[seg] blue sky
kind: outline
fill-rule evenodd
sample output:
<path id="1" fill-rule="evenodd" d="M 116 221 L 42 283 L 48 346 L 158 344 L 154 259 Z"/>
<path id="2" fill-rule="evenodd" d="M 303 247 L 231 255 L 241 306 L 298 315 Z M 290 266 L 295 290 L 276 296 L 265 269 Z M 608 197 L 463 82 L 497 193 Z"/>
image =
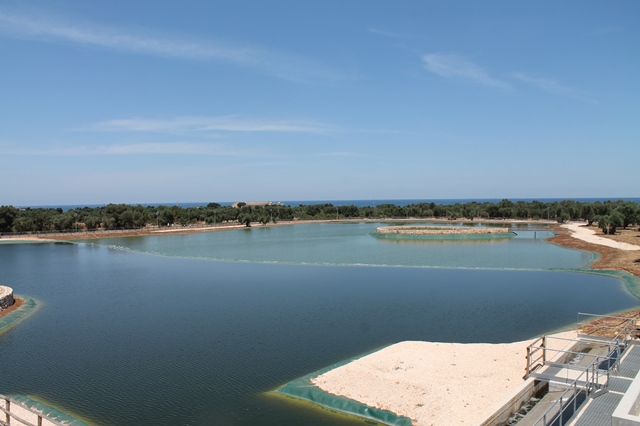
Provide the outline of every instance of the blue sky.
<path id="1" fill-rule="evenodd" d="M 37 205 L 257 200 L 606 197 L 638 197 L 640 193 L 640 1 L 375 1 L 369 0 L 277 1 L 172 1 L 0 0 L 0 205 Z"/>

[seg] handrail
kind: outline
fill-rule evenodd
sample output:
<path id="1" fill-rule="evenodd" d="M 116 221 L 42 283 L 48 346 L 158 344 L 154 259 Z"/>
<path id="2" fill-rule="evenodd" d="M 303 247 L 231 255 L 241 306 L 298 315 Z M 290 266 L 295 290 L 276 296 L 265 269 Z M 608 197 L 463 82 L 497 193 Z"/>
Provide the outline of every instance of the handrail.
<path id="1" fill-rule="evenodd" d="M 534 341 L 532 344 L 527 347 L 527 355 L 526 353 L 527 362 L 526 373 L 524 377 L 525 379 L 536 369 L 542 365 L 544 365 L 546 361 L 546 352 L 544 349 L 546 342 L 546 336 L 542 336 Z M 542 355 L 537 358 L 533 361 L 533 354 L 539 351 L 542 348 Z M 538 347 L 534 346 L 538 341 L 542 341 L 542 346 Z"/>
<path id="2" fill-rule="evenodd" d="M 531 373 L 543 365 L 549 365 L 560 366 L 576 370 L 582 370 L 582 367 L 571 364 L 567 362 L 561 362 L 559 354 L 568 355 L 573 355 L 594 358 L 594 362 L 599 358 L 603 358 L 604 354 L 594 354 L 586 352 L 581 352 L 563 349 L 556 349 L 547 347 L 548 339 L 560 340 L 577 343 L 585 343 L 594 346 L 598 346 L 603 348 L 607 348 L 609 357 L 614 353 L 615 349 L 620 347 L 620 343 L 614 340 L 606 342 L 600 341 L 595 341 L 587 339 L 581 339 L 559 338 L 551 336 L 543 336 L 535 341 L 527 347 L 527 352 L 526 356 L 527 362 L 526 373 L 524 379 L 528 378 Z M 552 357 L 546 352 L 549 351 L 556 353 Z M 542 350 L 542 355 L 535 355 Z M 539 341 L 543 342 L 538 346 Z"/>
<path id="3" fill-rule="evenodd" d="M 609 383 L 611 370 L 617 370 L 620 365 L 621 352 L 628 347 L 631 337 L 631 332 L 635 330 L 635 319 L 602 315 L 578 314 L 617 319 L 623 320 L 615 326 L 605 325 L 595 327 L 613 329 L 617 330 L 616 336 L 609 340 L 598 340 L 590 338 L 582 338 L 576 339 L 548 336 L 553 339 L 564 341 L 580 343 L 595 347 L 607 348 L 606 354 L 591 354 L 587 352 L 578 352 L 573 350 L 555 349 L 549 348 L 547 336 L 537 339 L 527 347 L 527 357 L 526 378 L 536 369 L 540 367 L 540 363 L 542 359 L 542 365 L 561 367 L 567 371 L 566 379 L 569 380 L 569 370 L 582 370 L 555 402 L 534 422 L 532 426 L 555 424 L 559 426 L 564 426 L 571 417 L 565 419 L 566 411 L 572 408 L 574 414 L 578 407 L 578 396 L 584 394 L 585 398 L 589 396 L 595 391 L 607 387 Z M 585 357 L 592 357 L 593 359 L 588 365 L 581 367 L 567 362 L 567 356 L 578 355 Z M 547 356 L 547 350 L 557 354 L 552 357 Z M 558 356 L 565 353 L 565 357 Z M 541 350 L 543 355 L 538 355 Z"/>
<path id="4" fill-rule="evenodd" d="M 527 348 L 526 361 L 527 359 L 526 372 L 524 378 L 529 377 L 531 373 L 543 365 L 547 364 L 547 350 L 551 350 L 555 352 L 576 353 L 576 352 L 551 349 L 547 347 L 547 338 L 563 341 L 577 341 L 610 348 L 613 346 L 627 348 L 632 337 L 632 331 L 635 331 L 635 326 L 636 322 L 635 318 L 630 318 L 617 316 L 582 313 L 578 313 L 578 324 L 585 324 L 586 322 L 580 321 L 581 317 L 592 317 L 622 320 L 616 325 L 593 325 L 599 329 L 612 329 L 617 330 L 615 337 L 611 338 L 607 341 L 598 340 L 591 338 L 584 338 L 576 339 L 563 337 L 549 336 L 540 337 L 530 344 Z M 542 350 L 542 356 L 534 356 Z M 581 353 L 583 355 L 595 356 L 590 354 Z M 617 366 L 618 362 L 613 364 Z M 540 346 L 537 345 L 541 342 Z"/>
<path id="5" fill-rule="evenodd" d="M 22 426 L 42 426 L 44 419 L 50 424 L 54 426 L 66 426 L 62 423 L 58 422 L 35 410 L 9 397 L 0 394 L 0 401 L 4 401 L 4 406 L 0 406 L 0 411 L 4 413 L 5 417 L 4 421 L 0 420 L 0 424 L 5 425 L 12 425 L 12 418 Z M 12 405 L 17 405 L 22 409 L 37 416 L 37 424 L 34 424 L 20 417 L 10 410 Z"/>
<path id="6" fill-rule="evenodd" d="M 564 422 L 563 413 L 571 406 L 575 414 L 577 407 L 577 397 L 582 392 L 582 388 L 579 389 L 578 384 L 583 376 L 586 375 L 585 381 L 584 391 L 587 397 L 595 390 L 608 385 L 610 376 L 609 369 L 603 370 L 598 367 L 602 361 L 598 360 L 601 358 L 610 359 L 614 352 L 617 352 L 616 363 L 619 363 L 619 346 L 606 357 L 599 357 L 586 367 L 584 370 L 561 395 L 531 426 L 538 426 L 542 420 L 542 425 L 548 425 L 559 419 L 558 426 L 564 426 Z M 599 379 L 601 375 L 606 375 L 607 379 L 604 385 L 599 384 Z M 567 398 L 566 394 L 571 391 L 573 395 Z M 563 405 L 563 401 L 566 397 L 568 402 Z M 558 409 L 557 413 L 550 415 L 550 413 Z M 551 417 L 548 422 L 547 418 L 548 414 Z M 589 373 L 591 373 L 591 379 L 589 379 Z"/>
<path id="7" fill-rule="evenodd" d="M 591 314 L 587 313 L 578 313 L 578 319 L 577 323 L 581 325 L 588 325 L 598 330 L 607 329 L 616 329 L 619 331 L 612 340 L 623 340 L 627 345 L 631 337 L 631 331 L 635 331 L 636 318 L 633 318 L 608 315 Z M 591 317 L 621 320 L 617 325 L 597 324 L 589 324 L 590 321 L 580 321 L 580 317 Z M 625 324 L 624 327 L 620 325 Z"/>

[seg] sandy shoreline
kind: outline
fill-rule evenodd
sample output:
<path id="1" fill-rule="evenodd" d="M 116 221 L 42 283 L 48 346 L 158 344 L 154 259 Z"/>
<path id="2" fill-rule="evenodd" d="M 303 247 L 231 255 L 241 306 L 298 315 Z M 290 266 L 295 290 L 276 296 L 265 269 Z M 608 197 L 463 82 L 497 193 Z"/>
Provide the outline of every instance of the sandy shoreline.
<path id="1" fill-rule="evenodd" d="M 203 232 L 212 232 L 245 228 L 244 224 L 226 223 L 213 226 L 178 226 L 163 228 L 148 228 L 125 230 L 90 232 L 83 231 L 76 233 L 56 233 L 37 235 L 3 235 L 0 239 L 0 244 L 4 241 L 38 241 L 43 242 L 52 241 L 132 236 L 172 234 L 181 233 L 187 234 Z M 276 223 L 263 224 L 253 223 L 251 227 L 257 227 L 286 226 L 299 224 L 340 223 L 352 223 L 365 222 L 376 223 L 380 222 L 391 223 L 421 223 L 425 222 L 458 223 L 475 223 L 467 220 L 430 219 L 376 219 L 358 218 L 356 219 L 299 220 L 287 221 L 280 221 Z M 508 224 L 509 223 L 531 223 L 551 225 L 556 222 L 542 220 L 538 221 L 490 219 L 484 220 L 477 219 L 475 222 Z"/>
<path id="2" fill-rule="evenodd" d="M 585 227 L 586 223 L 580 223 L 575 223 L 562 224 L 561 227 L 570 230 L 572 237 L 594 244 L 601 245 L 627 251 L 635 251 L 640 250 L 640 246 L 597 236 L 595 231 Z"/>

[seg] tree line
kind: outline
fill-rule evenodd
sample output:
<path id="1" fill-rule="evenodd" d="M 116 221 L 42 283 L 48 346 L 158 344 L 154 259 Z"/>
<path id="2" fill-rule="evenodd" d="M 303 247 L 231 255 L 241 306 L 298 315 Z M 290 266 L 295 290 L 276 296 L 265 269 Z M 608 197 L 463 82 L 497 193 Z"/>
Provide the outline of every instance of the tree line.
<path id="1" fill-rule="evenodd" d="M 11 206 L 0 206 L 0 233 L 67 232 L 122 229 L 129 230 L 153 227 L 187 226 L 194 224 L 230 224 L 275 223 L 279 221 L 345 219 L 425 219 L 430 218 L 455 220 L 512 219 L 552 220 L 561 223 L 571 220 L 588 221 L 590 225 L 596 223 L 605 233 L 614 234 L 617 228 L 640 224 L 640 204 L 628 201 L 582 202 L 570 200 L 548 202 L 534 201 L 511 201 L 506 199 L 497 203 L 485 202 L 474 202 L 451 204 L 419 203 L 403 206 L 388 204 L 360 207 L 353 205 L 336 206 L 330 203 L 292 206 L 278 205 L 254 206 L 239 203 L 238 207 L 225 206 L 215 203 L 197 207 L 128 205 L 124 204 L 110 204 L 99 207 L 87 207 L 65 210 L 58 208 L 18 208 Z"/>

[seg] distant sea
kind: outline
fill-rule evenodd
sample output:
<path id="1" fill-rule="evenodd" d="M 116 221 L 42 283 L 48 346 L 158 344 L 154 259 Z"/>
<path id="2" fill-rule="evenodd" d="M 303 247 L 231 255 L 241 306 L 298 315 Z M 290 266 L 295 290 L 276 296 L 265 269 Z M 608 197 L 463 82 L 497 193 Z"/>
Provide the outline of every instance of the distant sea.
<path id="1" fill-rule="evenodd" d="M 461 199 L 387 199 L 333 200 L 237 200 L 240 201 L 270 201 L 274 203 L 279 203 L 293 207 L 301 205 L 328 204 L 339 206 L 354 205 L 361 208 L 369 206 L 374 207 L 383 204 L 393 204 L 399 206 L 403 206 L 420 203 L 432 203 L 444 205 L 461 204 L 473 202 L 486 203 L 484 202 L 497 203 L 505 198 L 490 198 L 486 199 L 478 198 L 465 198 Z M 640 197 L 606 197 L 602 198 L 507 198 L 513 202 L 523 201 L 528 202 L 535 201 L 546 202 L 558 202 L 566 200 L 571 200 L 579 202 L 586 202 L 590 203 L 622 200 L 640 203 Z M 231 206 L 235 201 L 202 201 L 200 202 L 188 202 L 182 203 L 170 202 L 148 203 L 138 203 L 143 206 L 179 206 L 184 208 L 205 206 L 212 202 L 215 202 L 223 206 Z M 78 204 L 76 205 L 57 205 L 35 206 L 16 206 L 23 208 L 29 207 L 34 208 L 62 208 L 64 211 L 86 207 L 97 208 L 107 204 Z"/>

